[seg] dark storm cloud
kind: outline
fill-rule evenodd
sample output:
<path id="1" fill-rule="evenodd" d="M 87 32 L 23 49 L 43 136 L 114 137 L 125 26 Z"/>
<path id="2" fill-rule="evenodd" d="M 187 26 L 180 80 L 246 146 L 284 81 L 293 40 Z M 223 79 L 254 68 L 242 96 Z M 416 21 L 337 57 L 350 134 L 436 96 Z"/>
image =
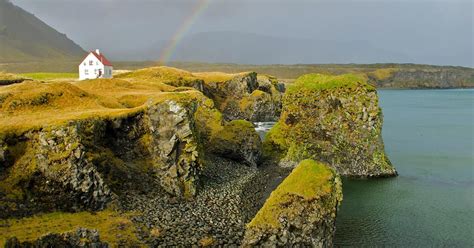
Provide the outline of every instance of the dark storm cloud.
<path id="1" fill-rule="evenodd" d="M 392 56 L 382 53 L 377 57 L 362 61 L 346 61 L 350 62 L 407 62 L 437 64 L 445 64 L 473 66 L 473 1 L 444 1 L 428 0 L 397 1 L 383 0 L 376 1 L 352 0 L 312 1 L 306 0 L 214 0 L 206 10 L 196 21 L 187 34 L 189 36 L 196 33 L 215 31 L 228 31 L 243 32 L 295 39 L 308 39 L 365 44 L 390 51 L 398 56 Z M 116 57 L 121 58 L 133 52 L 170 38 L 186 17 L 190 15 L 198 0 L 81 0 L 13 0 L 14 3 L 31 12 L 61 32 L 65 33 L 84 48 L 107 47 Z"/>

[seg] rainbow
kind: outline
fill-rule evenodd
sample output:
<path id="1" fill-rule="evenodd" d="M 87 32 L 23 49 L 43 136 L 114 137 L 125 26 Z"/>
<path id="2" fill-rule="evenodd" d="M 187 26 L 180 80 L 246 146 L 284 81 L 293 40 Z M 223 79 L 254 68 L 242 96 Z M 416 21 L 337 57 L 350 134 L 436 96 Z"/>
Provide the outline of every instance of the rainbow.
<path id="1" fill-rule="evenodd" d="M 192 11 L 191 15 L 184 19 L 183 23 L 179 27 L 162 51 L 159 59 L 159 63 L 163 65 L 167 63 L 173 54 L 177 46 L 184 36 L 189 30 L 198 18 L 207 8 L 212 0 L 198 0 Z"/>

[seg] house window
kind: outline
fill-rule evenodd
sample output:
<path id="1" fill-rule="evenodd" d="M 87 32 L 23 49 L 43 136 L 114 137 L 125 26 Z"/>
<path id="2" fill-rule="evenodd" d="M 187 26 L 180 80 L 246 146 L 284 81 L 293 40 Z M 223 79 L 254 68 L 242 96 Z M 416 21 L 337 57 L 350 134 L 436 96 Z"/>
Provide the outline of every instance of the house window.
<path id="1" fill-rule="evenodd" d="M 86 66 L 86 62 L 84 62 L 83 65 Z"/>
<path id="2" fill-rule="evenodd" d="M 90 60 L 89 61 L 89 65 L 94 65 L 94 61 Z"/>
<path id="3" fill-rule="evenodd" d="M 99 65 L 97 61 L 96 60 L 96 65 Z"/>
<path id="4" fill-rule="evenodd" d="M 88 69 L 85 69 L 84 71 L 85 75 L 90 75 L 88 73 Z"/>

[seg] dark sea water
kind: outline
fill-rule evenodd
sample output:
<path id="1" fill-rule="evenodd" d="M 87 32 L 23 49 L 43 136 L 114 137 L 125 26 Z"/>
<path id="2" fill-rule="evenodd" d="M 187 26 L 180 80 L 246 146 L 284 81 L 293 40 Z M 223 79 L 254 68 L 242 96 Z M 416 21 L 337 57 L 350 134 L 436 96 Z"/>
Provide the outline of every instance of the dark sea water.
<path id="1" fill-rule="evenodd" d="M 474 96 L 474 90 L 379 90 L 380 103 L 384 114 L 383 135 L 386 151 L 400 175 L 395 178 L 371 180 L 344 180 L 343 185 L 344 200 L 337 218 L 336 246 L 373 247 L 474 247 Z"/>

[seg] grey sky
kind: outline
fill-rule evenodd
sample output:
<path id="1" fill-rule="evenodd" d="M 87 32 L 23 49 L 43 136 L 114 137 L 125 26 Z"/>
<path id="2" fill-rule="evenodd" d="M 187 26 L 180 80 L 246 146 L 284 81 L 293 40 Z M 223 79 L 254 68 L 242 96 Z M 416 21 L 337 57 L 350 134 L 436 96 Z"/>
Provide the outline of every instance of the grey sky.
<path id="1" fill-rule="evenodd" d="M 323 0 L 214 0 L 187 32 L 187 37 L 196 33 L 214 31 L 231 31 L 244 32 L 288 38 L 300 38 L 341 42 L 366 41 L 376 47 L 389 50 L 394 53 L 404 54 L 404 57 L 390 57 L 383 54 L 368 61 L 347 61 L 351 62 L 403 62 L 473 66 L 473 3 L 469 0 L 447 0 L 443 1 L 427 0 L 396 1 L 392 0 L 365 1 L 361 0 Z M 17 5 L 34 14 L 44 21 L 69 37 L 85 49 L 109 47 L 109 51 L 119 57 L 120 51 L 132 51 L 151 46 L 157 42 L 169 39 L 186 17 L 190 15 L 197 0 L 30 0 L 11 0 Z"/>

